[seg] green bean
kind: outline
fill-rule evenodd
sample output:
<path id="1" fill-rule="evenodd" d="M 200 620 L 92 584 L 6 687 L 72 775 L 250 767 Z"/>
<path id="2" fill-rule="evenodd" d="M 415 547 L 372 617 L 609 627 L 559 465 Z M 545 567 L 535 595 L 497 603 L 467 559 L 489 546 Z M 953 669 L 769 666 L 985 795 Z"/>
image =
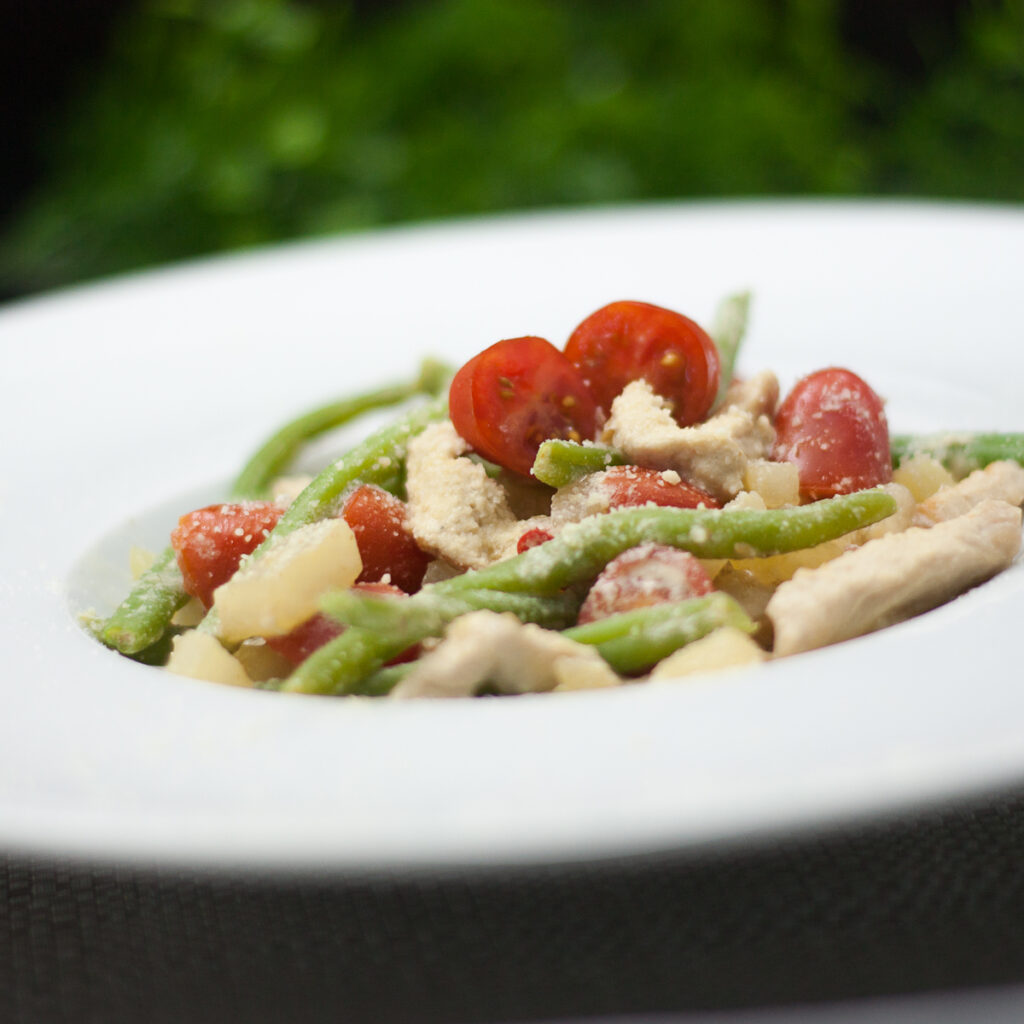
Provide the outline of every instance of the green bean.
<path id="1" fill-rule="evenodd" d="M 565 630 L 564 635 L 579 642 L 594 646 L 617 672 L 635 674 L 643 671 L 681 647 L 722 626 L 729 625 L 753 633 L 754 624 L 736 602 L 725 594 L 715 593 L 706 597 L 641 609 Z M 352 628 L 312 655 L 282 687 L 289 692 L 378 696 L 387 694 L 410 670 L 410 665 L 372 667 L 409 645 L 416 629 L 384 636 L 372 630 Z M 386 625 L 385 619 L 368 613 L 363 621 L 374 621 L 376 626 Z M 388 603 L 386 598 L 366 598 L 367 602 Z M 410 603 L 400 599 L 393 604 Z"/>
<path id="2" fill-rule="evenodd" d="M 616 672 L 627 675 L 639 674 L 680 648 L 723 626 L 732 626 L 749 633 L 755 632 L 755 625 L 736 601 L 724 593 L 716 592 L 703 597 L 656 605 L 618 614 L 565 630 L 563 635 L 577 642 L 594 646 Z"/>
<path id="3" fill-rule="evenodd" d="M 418 434 L 430 423 L 442 418 L 447 412 L 447 398 L 437 398 L 412 410 L 396 422 L 379 430 L 322 471 L 294 500 L 270 533 L 250 556 L 256 560 L 276 541 L 301 527 L 334 515 L 345 497 L 356 484 L 372 483 L 392 492 L 401 492 L 404 485 L 404 463 L 409 440 Z M 218 629 L 218 616 L 215 608 L 209 611 L 197 628 L 216 635 Z"/>
<path id="4" fill-rule="evenodd" d="M 421 365 L 420 372 L 416 378 L 328 404 L 303 414 L 279 429 L 254 453 L 236 478 L 232 490 L 233 498 L 262 500 L 268 497 L 270 487 L 291 462 L 302 444 L 369 411 L 392 406 L 421 394 L 439 395 L 450 377 L 450 370 L 438 361 L 427 358 Z"/>
<path id="5" fill-rule="evenodd" d="M 553 487 L 564 487 L 586 476 L 609 467 L 624 464 L 626 460 L 622 454 L 607 446 L 595 444 L 586 444 L 556 439 L 542 442 L 532 468 L 532 474 L 539 481 Z"/>
<path id="6" fill-rule="evenodd" d="M 185 591 L 181 573 L 177 565 L 173 548 L 168 547 L 157 558 L 151 567 L 140 576 L 127 596 L 109 618 L 99 627 L 97 635 L 104 644 L 126 655 L 139 655 L 159 642 L 166 632 L 173 616 L 190 598 Z"/>
<path id="7" fill-rule="evenodd" d="M 395 665 L 385 666 L 365 677 L 352 692 L 352 696 L 386 697 L 416 665 L 412 662 Z"/>
<path id="8" fill-rule="evenodd" d="M 891 449 L 894 467 L 916 455 L 925 454 L 937 459 L 959 480 L 971 472 L 996 461 L 1009 460 L 1024 465 L 1024 433 L 993 433 L 949 432 L 935 435 L 896 435 L 891 438 Z"/>
<path id="9" fill-rule="evenodd" d="M 434 584 L 407 598 L 382 596 L 356 590 L 340 590 L 327 595 L 321 605 L 323 611 L 344 624 L 383 634 L 409 635 L 414 632 L 421 638 L 439 635 L 447 624 L 457 617 L 468 612 L 484 609 L 499 612 L 512 612 L 522 621 L 536 623 L 547 628 L 562 629 L 574 622 L 578 613 L 580 597 L 570 592 L 546 597 L 492 590 L 468 590 L 452 596 L 438 591 L 440 584 Z"/>
<path id="10" fill-rule="evenodd" d="M 580 601 L 578 595 L 568 593 L 545 598 L 519 593 L 465 590 L 455 595 L 447 594 L 448 581 L 427 586 L 410 598 L 391 598 L 342 590 L 327 596 L 323 603 L 324 611 L 349 625 L 345 632 L 316 651 L 299 665 L 282 687 L 284 691 L 331 695 L 364 693 L 364 680 L 405 649 L 427 637 L 439 635 L 447 624 L 459 615 L 484 608 L 496 611 L 509 611 L 521 618 L 551 628 L 562 628 L 574 620 Z"/>
<path id="11" fill-rule="evenodd" d="M 554 539 L 514 557 L 479 570 L 472 570 L 434 586 L 446 594 L 481 588 L 544 594 L 593 579 L 605 564 L 626 549 L 648 541 L 686 549 L 701 558 L 742 558 L 767 556 L 811 547 L 888 517 L 897 509 L 894 499 L 879 488 L 823 500 L 795 508 L 767 510 L 735 509 L 685 509 L 641 507 L 594 516 L 567 527 Z"/>
<path id="12" fill-rule="evenodd" d="M 710 333 L 718 349 L 720 361 L 720 384 L 713 408 L 721 405 L 732 378 L 738 353 L 747 329 L 751 296 L 750 292 L 742 292 L 727 297 L 719 304 Z"/>
<path id="13" fill-rule="evenodd" d="M 361 687 L 365 680 L 383 667 L 386 662 L 420 640 L 413 630 L 408 635 L 396 633 L 386 637 L 374 632 L 355 627 L 351 627 L 310 654 L 282 684 L 281 692 L 327 695 L 354 695 L 362 692 Z"/>
<path id="14" fill-rule="evenodd" d="M 189 600 L 171 547 L 160 553 L 153 566 L 136 581 L 128 595 L 97 631 L 101 642 L 125 655 L 135 655 L 154 645 L 164 635 L 175 612 Z M 387 393 L 395 403 L 421 391 L 436 393 L 446 372 L 440 363 L 425 361 L 416 380 L 328 406 L 284 426 L 247 464 L 230 489 L 232 499 L 252 497 L 275 472 L 270 464 L 279 468 L 284 447 L 294 451 L 301 431 L 305 440 L 342 423 L 341 414 L 347 412 L 347 419 L 383 404 Z M 316 484 L 315 500 L 325 496 L 340 484 L 339 495 L 363 473 L 362 479 L 398 491 L 403 485 L 402 461 L 408 437 L 434 418 L 444 415 L 445 401 L 435 398 L 433 402 L 412 412 L 398 424 L 377 432 L 315 479 L 303 496 Z M 314 499 L 306 498 L 305 513 L 319 519 Z M 333 420 L 326 410 L 334 409 Z"/>
<path id="15" fill-rule="evenodd" d="M 872 490 L 825 500 L 797 508 L 764 511 L 657 508 L 637 508 L 595 516 L 566 528 L 554 540 L 507 560 L 430 585 L 423 591 L 445 598 L 479 599 L 477 592 L 486 590 L 527 595 L 555 595 L 572 586 L 588 584 L 614 556 L 647 540 L 691 550 L 700 557 L 717 558 L 765 556 L 810 547 L 885 518 L 896 510 L 895 501 L 882 490 Z M 299 666 L 283 687 L 285 691 L 326 694 L 357 693 L 362 680 L 406 647 L 422 638 L 413 611 L 405 622 L 392 622 L 393 632 L 386 635 L 355 625 L 320 649 Z"/>

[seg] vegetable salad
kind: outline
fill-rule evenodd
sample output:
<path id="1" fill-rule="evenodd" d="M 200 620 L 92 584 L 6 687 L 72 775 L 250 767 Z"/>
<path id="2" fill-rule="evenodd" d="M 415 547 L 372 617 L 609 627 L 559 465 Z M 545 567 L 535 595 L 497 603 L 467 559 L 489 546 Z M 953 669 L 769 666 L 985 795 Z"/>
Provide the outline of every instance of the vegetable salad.
<path id="1" fill-rule="evenodd" d="M 832 366 L 809 372 L 784 396 L 770 370 L 739 379 L 733 371 L 747 322 L 748 295 L 724 300 L 709 332 L 683 314 L 644 302 L 616 301 L 585 317 L 561 348 L 538 336 L 511 337 L 490 345 L 454 372 L 428 359 L 414 379 L 315 409 L 276 431 L 243 468 L 225 502 L 186 512 L 117 610 L 93 627 L 101 642 L 127 656 L 211 681 L 301 693 L 400 697 L 463 696 L 599 688 L 681 676 L 791 655 L 867 633 L 941 604 L 1010 566 L 1020 549 L 1024 446 L 1020 435 L 890 436 L 883 402 L 869 384 L 850 369 Z M 286 475 L 303 443 L 371 410 L 400 405 L 400 415 L 308 480 Z"/>

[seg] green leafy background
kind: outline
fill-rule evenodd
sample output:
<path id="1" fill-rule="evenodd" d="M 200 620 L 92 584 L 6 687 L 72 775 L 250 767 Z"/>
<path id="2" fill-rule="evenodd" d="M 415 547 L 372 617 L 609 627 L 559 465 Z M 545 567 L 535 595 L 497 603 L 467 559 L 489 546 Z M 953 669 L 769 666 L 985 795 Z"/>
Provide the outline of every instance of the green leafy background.
<path id="1" fill-rule="evenodd" d="M 26 292 L 181 258 L 291 238 L 360 230 L 381 224 L 518 209 L 655 199 L 749 195 L 909 195 L 1019 202 L 1024 198 L 1024 0 L 965 5 L 954 45 L 915 76 L 904 76 L 842 45 L 838 5 L 830 0 L 643 0 L 583 4 L 560 0 L 440 0 L 387 7 L 373 17 L 356 17 L 345 6 L 301 4 L 287 0 L 150 0 L 122 22 L 105 61 L 49 136 L 46 175 L 0 239 L 0 283 L 9 292 Z"/>

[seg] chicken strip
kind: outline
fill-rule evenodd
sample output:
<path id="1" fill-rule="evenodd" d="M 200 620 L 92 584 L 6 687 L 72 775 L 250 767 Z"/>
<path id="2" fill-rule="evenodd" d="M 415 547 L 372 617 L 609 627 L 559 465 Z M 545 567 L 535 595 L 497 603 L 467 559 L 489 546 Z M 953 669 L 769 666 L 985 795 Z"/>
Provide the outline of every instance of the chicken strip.
<path id="1" fill-rule="evenodd" d="M 954 485 L 942 487 L 919 505 L 914 517 L 914 526 L 930 526 L 962 515 L 985 500 L 1000 500 L 1019 507 L 1024 501 L 1024 469 L 1016 463 L 1007 461 L 996 461 L 982 469 L 976 470 Z"/>
<path id="2" fill-rule="evenodd" d="M 780 584 L 765 611 L 774 628 L 774 653 L 776 657 L 810 650 L 875 631 L 940 605 L 1008 567 L 1019 550 L 1021 539 L 1021 510 L 1005 501 L 985 500 L 965 514 L 927 529 L 918 527 L 880 537 L 817 568 L 799 570 L 790 581 Z"/>

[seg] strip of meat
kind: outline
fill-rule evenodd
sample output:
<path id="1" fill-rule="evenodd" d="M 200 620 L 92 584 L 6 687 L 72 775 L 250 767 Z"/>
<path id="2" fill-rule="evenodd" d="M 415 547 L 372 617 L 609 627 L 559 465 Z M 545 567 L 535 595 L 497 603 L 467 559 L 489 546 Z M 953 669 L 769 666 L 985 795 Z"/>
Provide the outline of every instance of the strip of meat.
<path id="1" fill-rule="evenodd" d="M 957 484 L 940 488 L 937 492 L 920 504 L 914 517 L 914 526 L 928 526 L 960 516 L 985 500 L 1000 500 L 1019 507 L 1024 501 L 1024 468 L 1014 462 L 998 461 L 973 472 Z"/>
<path id="2" fill-rule="evenodd" d="M 790 581 L 780 584 L 765 610 L 774 627 L 774 655 L 779 656 L 810 650 L 868 633 L 938 606 L 1008 567 L 1019 550 L 1021 539 L 1021 510 L 1005 501 L 984 501 L 967 513 L 927 529 L 918 527 L 880 537 L 815 569 L 798 571 Z"/>

